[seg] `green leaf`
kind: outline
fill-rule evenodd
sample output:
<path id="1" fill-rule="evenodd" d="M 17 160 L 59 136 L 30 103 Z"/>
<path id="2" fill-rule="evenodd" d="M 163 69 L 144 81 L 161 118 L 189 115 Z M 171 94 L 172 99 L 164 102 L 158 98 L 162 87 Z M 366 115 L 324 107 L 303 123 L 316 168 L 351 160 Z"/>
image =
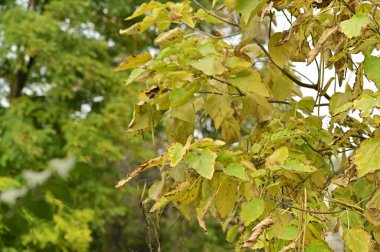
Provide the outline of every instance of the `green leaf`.
<path id="1" fill-rule="evenodd" d="M 114 71 L 123 71 L 128 69 L 135 68 L 142 65 L 146 63 L 152 59 L 151 55 L 148 51 L 144 53 L 133 56 L 128 57 L 125 61 L 120 64 Z"/>
<path id="2" fill-rule="evenodd" d="M 222 124 L 222 134 L 223 138 L 226 143 L 231 143 L 238 142 L 240 138 L 240 127 L 239 123 L 236 119 L 232 117 L 229 117 L 225 119 Z"/>
<path id="3" fill-rule="evenodd" d="M 288 157 L 289 155 L 289 151 L 287 147 L 286 146 L 282 146 L 274 151 L 266 160 L 266 166 L 270 167 L 271 166 L 279 165 L 283 164 Z"/>
<path id="4" fill-rule="evenodd" d="M 278 66 L 282 68 L 285 67 L 291 56 L 292 52 L 293 52 L 295 47 L 293 44 L 289 43 L 285 43 L 281 45 L 278 45 L 279 41 L 283 38 L 283 33 L 274 33 L 270 38 L 268 45 L 268 50 L 272 59 Z"/>
<path id="5" fill-rule="evenodd" d="M 227 94 L 222 94 L 224 95 L 208 95 L 205 104 L 205 110 L 208 115 L 213 119 L 215 129 L 219 129 L 227 113 L 232 110 L 231 105 L 232 100 L 233 100 L 231 96 Z"/>
<path id="6" fill-rule="evenodd" d="M 229 68 L 232 69 L 237 70 L 241 70 L 246 69 L 250 67 L 251 67 L 251 62 L 245 60 L 241 60 L 243 59 L 238 57 L 233 56 L 231 57 L 229 57 L 224 60 L 224 65 Z"/>
<path id="7" fill-rule="evenodd" d="M 303 135 L 303 133 L 301 130 L 295 129 L 297 130 L 283 130 L 276 133 L 271 136 L 271 141 L 275 142 L 284 141 L 297 138 Z"/>
<path id="8" fill-rule="evenodd" d="M 374 225 L 376 226 L 380 226 L 380 189 L 378 189 L 372 196 L 370 200 L 368 202 L 366 206 L 366 216 L 369 221 Z"/>
<path id="9" fill-rule="evenodd" d="M 186 153 L 186 149 L 182 144 L 178 143 L 176 143 L 168 148 L 168 152 L 170 157 L 170 166 L 173 167 L 177 165 L 182 159 L 183 157 Z"/>
<path id="10" fill-rule="evenodd" d="M 223 220 L 230 216 L 234 210 L 236 204 L 237 198 L 237 185 L 235 181 L 226 176 L 222 174 L 219 174 L 213 177 L 212 186 L 215 193 L 214 201 L 216 209 L 221 219 Z"/>
<path id="11" fill-rule="evenodd" d="M 261 10 L 257 7 L 259 7 L 263 1 L 264 2 L 266 1 L 258 0 L 237 0 L 236 5 L 236 11 L 242 14 L 243 19 L 245 23 L 247 23 L 251 15 L 255 15 Z"/>
<path id="12" fill-rule="evenodd" d="M 189 102 L 183 105 L 172 109 L 171 113 L 172 117 L 174 117 L 187 122 L 190 123 L 194 123 L 195 119 L 195 112 L 193 104 Z"/>
<path id="13" fill-rule="evenodd" d="M 201 45 L 197 48 L 202 55 L 205 56 L 210 55 L 208 56 L 217 55 L 217 50 L 215 49 L 215 45 L 211 43 L 206 43 Z"/>
<path id="14" fill-rule="evenodd" d="M 245 172 L 245 169 L 243 165 L 239 163 L 231 163 L 225 168 L 225 172 L 227 175 L 235 177 L 244 181 L 248 181 L 248 178 Z"/>
<path id="15" fill-rule="evenodd" d="M 139 77 L 142 76 L 140 75 L 146 71 L 146 70 L 141 68 L 137 68 L 133 70 L 132 71 L 127 80 L 125 85 L 129 85 L 130 84 L 134 81 Z"/>
<path id="16" fill-rule="evenodd" d="M 298 236 L 298 228 L 296 226 L 292 225 L 287 225 L 281 230 L 282 231 L 278 233 L 277 238 L 284 240 L 295 240 Z"/>
<path id="17" fill-rule="evenodd" d="M 300 160 L 291 158 L 290 158 L 286 160 L 282 166 L 283 167 L 286 169 L 296 172 L 305 173 L 311 173 L 316 171 L 317 169 L 313 166 L 305 163 Z"/>
<path id="18" fill-rule="evenodd" d="M 165 131 L 169 141 L 169 143 L 179 142 L 180 143 L 185 144 L 187 139 L 188 139 L 189 135 L 193 135 L 194 131 L 194 123 L 189 123 L 176 118 L 170 117 L 172 118 L 170 118 L 166 120 Z"/>
<path id="19" fill-rule="evenodd" d="M 354 162 L 356 166 L 356 168 L 358 172 L 358 176 L 361 177 L 365 176 L 366 174 L 376 172 L 374 171 L 380 170 L 380 138 L 376 137 L 375 137 L 363 141 L 359 146 L 359 148 L 355 151 L 354 158 Z"/>
<path id="20" fill-rule="evenodd" d="M 198 70 L 202 71 L 205 74 L 210 76 L 217 75 L 221 75 L 226 69 L 219 61 L 218 57 L 215 55 L 208 55 L 203 58 L 198 60 L 194 60 L 190 61 L 190 65 Z"/>
<path id="21" fill-rule="evenodd" d="M 308 112 L 313 112 L 315 104 L 315 102 L 314 98 L 310 96 L 305 96 L 307 97 L 303 97 L 297 104 L 297 108 L 304 110 Z"/>
<path id="22" fill-rule="evenodd" d="M 138 105 L 135 106 L 134 115 L 133 113 L 133 118 L 130 123 L 128 127 L 129 127 L 129 131 L 134 131 L 146 129 L 151 127 L 153 123 L 154 119 L 154 113 L 151 106 L 147 104 L 145 104 L 140 106 Z"/>
<path id="23" fill-rule="evenodd" d="M 257 198 L 253 198 L 251 201 L 243 203 L 241 209 L 242 209 L 240 214 L 245 226 L 249 226 L 248 225 L 253 222 L 261 216 L 264 211 L 265 207 L 264 201 L 261 199 Z"/>
<path id="24" fill-rule="evenodd" d="M 346 229 L 345 228 L 343 237 L 346 244 L 349 249 L 353 252 L 368 252 L 369 250 L 370 242 L 371 238 L 368 232 L 360 228 L 356 228 L 354 229 Z"/>
<path id="25" fill-rule="evenodd" d="M 215 159 L 216 161 L 217 154 L 211 151 L 206 149 L 201 153 L 200 154 L 194 153 L 189 153 L 186 157 L 186 162 L 193 168 L 203 177 L 209 179 L 211 179 L 213 176 L 215 164 Z"/>
<path id="26" fill-rule="evenodd" d="M 375 84 L 378 89 L 380 90 L 380 73 L 379 69 L 380 61 L 380 57 L 370 56 L 368 57 L 366 57 L 363 63 L 363 67 L 366 75 L 368 79 L 374 81 Z"/>
<path id="27" fill-rule="evenodd" d="M 248 115 L 251 115 L 259 119 L 260 122 L 268 121 L 271 120 L 274 112 L 273 106 L 268 102 L 268 99 L 262 96 L 255 94 L 248 94 L 242 98 L 243 108 L 242 113 L 242 117 L 244 117 Z"/>
<path id="28" fill-rule="evenodd" d="M 328 245 L 325 241 L 321 240 L 317 239 L 319 240 L 312 240 L 312 241 L 309 246 L 309 247 L 306 248 L 305 252 L 331 252 L 331 251 Z"/>
<path id="29" fill-rule="evenodd" d="M 183 191 L 179 192 L 175 198 L 175 202 L 179 207 L 183 207 L 189 204 L 195 200 L 198 196 L 201 186 L 201 180 L 196 180 L 195 182 L 193 181 L 190 182 L 191 186 L 186 190 L 181 190 Z"/>
<path id="30" fill-rule="evenodd" d="M 358 109 L 362 111 L 361 116 L 363 118 L 370 116 L 372 112 L 375 107 L 380 107 L 380 93 L 376 93 L 378 94 L 372 95 L 368 94 L 364 95 L 359 99 L 358 100 L 354 100 L 354 104 L 353 104 L 355 109 Z"/>
<path id="31" fill-rule="evenodd" d="M 161 181 L 157 181 L 149 188 L 148 192 L 148 196 L 149 198 L 154 200 L 158 200 L 160 194 L 164 186 L 165 182 L 164 180 L 159 180 Z"/>
<path id="32" fill-rule="evenodd" d="M 366 13 L 357 13 L 352 17 L 348 20 L 344 21 L 339 24 L 340 28 L 341 31 L 349 38 L 358 37 L 361 33 L 362 28 L 366 27 L 371 21 L 370 16 Z"/>
<path id="33" fill-rule="evenodd" d="M 335 92 L 331 97 L 329 105 L 330 113 L 333 114 L 337 114 L 339 110 L 342 111 L 342 108 L 346 107 L 346 108 L 352 105 L 352 103 L 350 103 L 351 95 L 352 94 L 348 92 L 342 93 Z M 348 104 L 350 105 L 345 105 Z"/>
<path id="34" fill-rule="evenodd" d="M 127 18 L 125 19 L 128 20 L 129 20 L 142 15 L 153 10 L 154 9 L 161 7 L 162 5 L 161 3 L 154 1 L 152 1 L 148 3 L 144 3 L 138 8 L 137 8 L 133 14 Z"/>
<path id="35" fill-rule="evenodd" d="M 235 225 L 231 227 L 228 231 L 226 237 L 226 241 L 230 243 L 232 243 L 235 239 L 240 227 L 240 225 Z"/>
<path id="36" fill-rule="evenodd" d="M 260 95 L 264 97 L 269 97 L 270 95 L 269 91 L 265 84 L 263 83 L 259 73 L 257 71 L 250 69 L 252 70 L 243 70 L 237 73 L 235 77 L 228 79 L 228 83 L 229 82 L 233 85 L 238 88 L 243 92 L 248 93 L 252 93 Z"/>
<path id="37" fill-rule="evenodd" d="M 189 176 L 188 165 L 184 162 L 179 162 L 176 166 L 172 167 L 169 171 L 169 176 L 174 179 L 177 183 L 182 182 L 189 178 Z"/>
<path id="38" fill-rule="evenodd" d="M 162 209 L 169 203 L 178 197 L 178 194 L 179 196 L 181 192 L 185 192 L 188 191 L 192 184 L 191 181 L 188 180 L 179 184 L 174 188 L 170 190 L 170 191 L 166 193 L 157 200 L 150 210 L 150 212 L 153 212 Z"/>
<path id="39" fill-rule="evenodd" d="M 172 91 L 169 96 L 170 100 L 170 107 L 173 108 L 181 106 L 187 103 L 192 99 L 194 98 L 194 93 L 198 90 L 200 86 L 199 83 L 195 82 L 194 82 L 187 86 L 188 87 L 177 88 Z"/>
<path id="40" fill-rule="evenodd" d="M 121 30 L 118 32 L 122 35 L 129 35 L 141 33 L 145 31 L 156 22 L 156 17 L 152 16 L 146 16 L 140 23 L 136 23 L 133 25 L 127 28 L 128 29 Z"/>

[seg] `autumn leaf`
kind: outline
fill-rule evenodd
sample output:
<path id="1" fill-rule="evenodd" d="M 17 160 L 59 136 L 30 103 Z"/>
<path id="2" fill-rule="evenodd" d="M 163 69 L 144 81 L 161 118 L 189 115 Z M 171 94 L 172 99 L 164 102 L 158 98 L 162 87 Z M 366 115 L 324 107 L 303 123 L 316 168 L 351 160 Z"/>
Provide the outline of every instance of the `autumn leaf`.
<path id="1" fill-rule="evenodd" d="M 151 55 L 148 51 L 144 53 L 132 56 L 129 57 L 118 66 L 114 71 L 123 71 L 129 69 L 138 67 L 146 63 L 152 59 Z"/>

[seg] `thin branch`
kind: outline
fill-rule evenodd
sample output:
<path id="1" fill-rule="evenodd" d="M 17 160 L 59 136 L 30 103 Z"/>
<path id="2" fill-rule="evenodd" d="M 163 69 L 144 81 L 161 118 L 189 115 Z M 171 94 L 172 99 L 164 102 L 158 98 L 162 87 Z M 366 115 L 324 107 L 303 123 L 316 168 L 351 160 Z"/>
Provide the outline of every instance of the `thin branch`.
<path id="1" fill-rule="evenodd" d="M 268 101 L 269 103 L 280 104 L 290 105 L 290 102 L 286 101 L 282 101 L 272 100 L 268 99 Z"/>
<path id="2" fill-rule="evenodd" d="M 281 104 L 290 105 L 291 103 L 291 101 L 283 101 L 268 99 L 267 101 L 270 103 L 277 104 Z M 225 94 L 221 92 L 207 91 L 199 91 L 195 93 L 202 94 L 206 94 L 221 95 Z M 227 93 L 230 95 L 236 97 L 240 97 L 245 96 L 245 94 L 233 93 Z M 322 106 L 329 106 L 329 103 L 323 103 L 319 105 Z M 316 104 L 315 106 L 317 106 Z"/>
<path id="3" fill-rule="evenodd" d="M 269 53 L 262 44 L 260 44 L 256 39 L 252 40 L 256 43 L 268 58 L 271 62 L 274 65 L 286 76 L 296 84 L 299 86 L 311 89 L 318 91 L 318 85 L 305 83 L 299 80 L 291 74 L 285 69 L 281 68 L 278 64 L 275 63 Z M 327 94 L 324 94 L 324 97 L 328 100 L 330 100 L 331 97 Z"/>
<path id="4" fill-rule="evenodd" d="M 247 94 L 245 94 L 237 87 L 228 82 L 217 78 L 211 75 L 205 75 L 208 76 L 210 78 L 225 84 L 229 86 L 231 86 L 235 88 L 238 92 L 240 96 L 244 96 Z"/>
<path id="5" fill-rule="evenodd" d="M 343 5 L 349 9 L 349 10 L 352 14 L 356 14 L 355 10 L 350 7 L 344 0 L 340 0 L 340 3 L 341 1 Z"/>
<path id="6" fill-rule="evenodd" d="M 274 65 L 290 79 L 298 85 L 302 87 L 309 88 L 317 90 L 316 87 L 317 89 L 316 85 L 312 84 L 309 84 L 302 82 L 293 76 L 288 72 L 277 64 L 276 64 L 272 58 L 269 53 L 262 44 L 261 44 L 256 40 L 253 41 L 260 47 L 260 48 L 268 58 L 271 62 Z"/>
<path id="7" fill-rule="evenodd" d="M 189 26 L 187 24 L 187 28 L 188 27 L 195 32 L 196 32 L 202 35 L 207 36 L 214 39 L 223 39 L 232 37 L 237 36 L 241 34 L 241 32 L 238 32 L 233 34 L 222 36 L 217 36 L 200 30 Z"/>
<path id="8" fill-rule="evenodd" d="M 269 199 L 278 203 L 283 204 L 287 207 L 289 208 L 298 210 L 304 212 L 312 214 L 316 214 L 320 215 L 327 214 L 336 214 L 341 212 L 346 211 L 346 209 L 342 209 L 333 211 L 317 211 L 305 209 L 300 208 L 284 202 L 271 197 L 267 195 L 263 194 L 263 196 Z"/>
<path id="9" fill-rule="evenodd" d="M 147 230 L 148 242 L 149 251 L 152 252 L 154 251 L 153 246 L 153 240 L 150 225 L 150 220 L 146 213 L 146 210 L 143 204 L 143 199 L 145 192 L 146 185 L 144 185 L 143 191 L 140 197 L 139 201 L 139 205 L 141 212 L 142 213 L 145 224 L 146 230 Z"/>
<path id="10" fill-rule="evenodd" d="M 282 104 L 289 105 L 292 103 L 289 101 L 283 101 L 268 99 L 268 103 L 278 104 Z M 220 96 L 224 94 L 225 93 L 210 91 L 199 91 L 195 93 L 202 94 L 207 94 L 220 95 Z M 236 97 L 240 97 L 245 96 L 245 94 L 233 93 L 227 93 L 230 95 Z M 320 105 L 322 106 L 329 106 L 328 102 L 323 104 Z"/>
<path id="11" fill-rule="evenodd" d="M 207 14 L 213 17 L 218 19 L 223 22 L 239 28 L 240 30 L 241 28 L 239 24 L 238 24 L 225 19 L 211 12 L 203 6 L 196 0 L 192 0 L 192 2 L 200 8 L 204 10 Z"/>
<path id="12" fill-rule="evenodd" d="M 301 137 L 310 148 L 315 152 L 319 154 L 320 152 L 311 145 L 306 139 L 307 138 L 304 138 L 303 136 Z"/>
<path id="13" fill-rule="evenodd" d="M 299 71 L 293 68 L 291 68 L 291 70 L 297 73 L 303 77 L 311 83 L 313 83 L 313 81 L 305 75 Z"/>
<path id="14" fill-rule="evenodd" d="M 281 10 L 281 11 L 290 25 L 292 25 L 292 22 L 291 21 L 286 14 L 284 10 Z"/>

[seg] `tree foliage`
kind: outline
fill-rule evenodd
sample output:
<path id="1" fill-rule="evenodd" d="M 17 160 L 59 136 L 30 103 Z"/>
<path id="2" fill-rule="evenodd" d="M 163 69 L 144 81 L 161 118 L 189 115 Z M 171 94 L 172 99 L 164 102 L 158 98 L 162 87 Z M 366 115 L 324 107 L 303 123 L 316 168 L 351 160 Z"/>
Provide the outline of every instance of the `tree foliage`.
<path id="1" fill-rule="evenodd" d="M 207 231 L 205 220 L 209 217 L 219 221 L 228 241 L 234 243 L 236 250 L 248 248 L 270 251 L 287 251 L 293 249 L 309 251 L 330 251 L 335 246 L 333 240 L 343 241 L 348 251 L 378 251 L 380 239 L 379 177 L 380 163 L 379 70 L 380 14 L 378 1 L 303 1 L 215 0 L 204 6 L 195 0 L 176 3 L 151 1 L 140 6 L 128 19 L 141 18 L 131 26 L 119 32 L 124 35 L 138 34 L 152 29 L 157 30 L 156 49 L 133 55 L 115 70 L 133 69 L 126 83 L 143 83 L 145 88 L 140 92 L 129 129 L 137 132 L 153 130 L 159 125 L 164 125 L 169 145 L 166 153 L 141 165 L 117 186 L 121 186 L 145 170 L 159 166 L 162 178 L 151 186 L 148 201 L 153 201 L 152 212 L 161 212 L 170 203 L 187 218 L 196 217 L 201 228 Z M 315 74 L 317 80 L 312 80 L 310 72 Z"/>
<path id="2" fill-rule="evenodd" d="M 111 71 L 125 54 L 149 44 L 149 34 L 131 40 L 120 37 L 116 31 L 122 26 L 123 17 L 133 12 L 133 3 L 141 5 L 142 1 L 130 1 L 131 5 L 122 7 L 120 0 L 94 1 L 31 0 L 27 1 L 0 1 L 0 251 L 108 251 L 123 250 L 127 248 L 141 250 L 147 247 L 144 240 L 139 237 L 146 232 L 140 212 L 128 208 L 138 205 L 138 191 L 132 188 L 125 188 L 125 196 L 114 194 L 113 181 L 123 173 L 127 164 L 133 165 L 150 156 L 150 149 L 143 142 L 125 135 L 129 117 L 133 112 L 125 102 L 134 102 L 131 98 L 135 91 L 126 89 L 120 84 L 125 75 Z M 128 206 L 124 203 L 126 197 L 134 199 Z M 122 233 L 130 234 L 127 240 Z"/>

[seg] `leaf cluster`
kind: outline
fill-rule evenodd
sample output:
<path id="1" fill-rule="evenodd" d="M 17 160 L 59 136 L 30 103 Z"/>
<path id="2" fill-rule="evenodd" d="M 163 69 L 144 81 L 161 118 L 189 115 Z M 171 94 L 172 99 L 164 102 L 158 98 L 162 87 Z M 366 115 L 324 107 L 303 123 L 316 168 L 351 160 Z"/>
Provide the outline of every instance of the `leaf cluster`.
<path id="1" fill-rule="evenodd" d="M 205 7 L 195 0 L 176 3 L 151 1 L 140 6 L 127 20 L 142 16 L 142 20 L 119 32 L 123 35 L 139 34 L 154 27 L 159 34 L 155 40 L 158 49 L 131 56 L 115 70 L 133 69 L 126 84 L 144 83 L 144 89 L 139 93 L 129 130 L 139 132 L 146 130 L 154 131 L 157 125 L 163 125 L 170 145 L 166 154 L 143 163 L 125 179 L 120 181 L 117 186 L 121 186 L 142 172 L 153 167 L 159 167 L 163 179 L 155 182 L 149 190 L 149 200 L 154 202 L 151 211 L 160 211 L 171 202 L 188 220 L 195 215 L 201 228 L 207 230 L 204 219 L 210 216 L 218 220 L 226 234 L 227 241 L 235 243 L 236 250 L 247 248 L 269 251 L 287 251 L 295 248 L 310 251 L 330 251 L 334 245 L 331 241 L 338 237 L 350 251 L 376 251 L 379 247 L 379 207 L 378 202 L 380 166 L 379 67 L 380 58 L 376 56 L 380 39 L 378 1 L 344 1 L 261 1 L 237 0 L 213 1 L 211 7 Z M 296 64 L 315 65 L 317 80 L 312 81 L 308 74 L 297 71 Z M 283 26 L 278 20 L 279 15 L 285 16 L 288 28 L 281 30 Z M 362 53 L 364 59 L 358 63 L 354 56 Z M 355 80 L 349 79 L 348 72 L 355 76 Z M 331 79 L 327 78 L 329 71 L 333 73 Z M 303 96 L 306 89 L 311 96 Z"/>

